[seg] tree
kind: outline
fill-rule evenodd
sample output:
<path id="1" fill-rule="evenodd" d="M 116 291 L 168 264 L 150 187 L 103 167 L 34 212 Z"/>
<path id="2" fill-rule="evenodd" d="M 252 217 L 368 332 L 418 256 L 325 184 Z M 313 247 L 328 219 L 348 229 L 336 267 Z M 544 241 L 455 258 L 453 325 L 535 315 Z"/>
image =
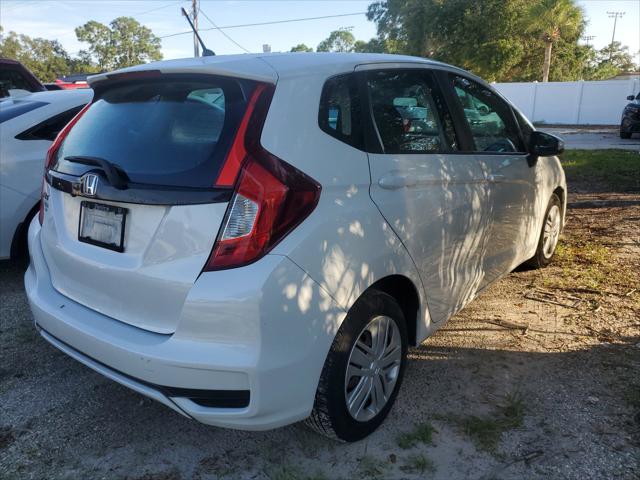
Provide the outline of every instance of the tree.
<path id="1" fill-rule="evenodd" d="M 639 66 L 635 64 L 627 46 L 622 46 L 621 42 L 615 41 L 598 51 L 596 59 L 599 64 L 607 64 L 619 71 L 616 74 L 623 72 L 634 72 Z"/>
<path id="2" fill-rule="evenodd" d="M 35 74 L 42 82 L 49 82 L 54 81 L 57 77 L 69 74 L 69 65 L 70 57 L 59 42 L 56 40 L 48 40 L 41 38 L 33 38 L 26 35 L 20 35 L 15 32 L 11 31 L 0 38 L 0 57 L 11 58 L 19 61 Z"/>
<path id="3" fill-rule="evenodd" d="M 290 52 L 313 52 L 313 48 L 307 46 L 303 43 L 301 43 L 291 48 Z"/>
<path id="4" fill-rule="evenodd" d="M 349 28 L 342 28 L 337 30 L 332 31 L 327 38 L 320 43 L 317 48 L 317 52 L 352 52 L 355 44 L 355 39 Z"/>
<path id="5" fill-rule="evenodd" d="M 353 48 L 353 52 L 368 53 L 395 53 L 393 49 L 393 45 L 388 41 L 384 39 L 376 38 L 372 38 L 367 42 L 360 40 L 355 41 Z"/>
<path id="6" fill-rule="evenodd" d="M 552 46 L 561 39 L 568 39 L 575 38 L 576 42 L 584 28 L 585 23 L 581 9 L 570 0 L 536 0 L 529 9 L 525 18 L 525 31 L 540 37 L 544 43 L 544 58 L 542 72 L 542 82 L 548 82 L 551 65 Z"/>
<path id="7" fill-rule="evenodd" d="M 530 81 L 539 79 L 545 60 L 545 44 L 542 34 L 548 19 L 546 10 L 539 5 L 563 4 L 573 15 L 552 13 L 562 19 L 572 19 L 576 28 L 568 29 L 566 20 L 557 24 L 559 34 L 554 36 L 555 61 L 549 65 L 548 77 L 557 80 L 571 80 L 582 77 L 587 53 L 577 42 L 585 26 L 581 11 L 571 0 L 456 0 L 379 0 L 369 5 L 367 17 L 376 23 L 378 40 L 384 41 L 385 51 L 433 58 L 462 67 L 490 81 Z M 541 8 L 544 15 L 533 8 Z"/>
<path id="8" fill-rule="evenodd" d="M 434 58 L 466 68 L 491 81 L 503 78 L 521 59 L 525 53 L 522 41 L 521 23 L 522 11 L 526 8 L 527 0 L 477 0 L 473 2 L 466 0 L 387 0 L 373 3 L 368 9 L 367 18 L 376 22 L 379 39 L 384 39 L 393 52 Z"/>
<path id="9" fill-rule="evenodd" d="M 90 44 L 87 51 L 93 60 L 94 59 L 101 70 L 108 70 L 122 68 L 148 62 L 162 59 L 160 39 L 153 34 L 151 30 L 130 17 L 119 17 L 114 20 L 108 26 L 93 20 L 75 29 L 78 40 Z"/>

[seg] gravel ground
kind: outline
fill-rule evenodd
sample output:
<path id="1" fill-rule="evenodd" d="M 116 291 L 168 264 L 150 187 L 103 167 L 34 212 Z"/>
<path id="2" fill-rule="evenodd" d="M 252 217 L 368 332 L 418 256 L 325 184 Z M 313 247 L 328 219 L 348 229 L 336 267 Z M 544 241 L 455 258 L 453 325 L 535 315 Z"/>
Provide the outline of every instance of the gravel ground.
<path id="1" fill-rule="evenodd" d="M 517 271 L 496 283 L 422 345 L 410 351 L 410 361 L 400 395 L 386 423 L 367 440 L 349 445 L 333 443 L 296 425 L 268 432 L 241 432 L 203 426 L 106 379 L 54 349 L 36 334 L 21 283 L 24 265 L 0 264 L 0 479 L 113 479 L 158 480 L 238 478 L 290 480 L 305 478 L 328 479 L 382 478 L 489 479 L 640 479 L 640 291 L 640 215 L 640 195 L 582 194 L 570 198 L 569 222 L 555 264 L 542 271 Z"/>

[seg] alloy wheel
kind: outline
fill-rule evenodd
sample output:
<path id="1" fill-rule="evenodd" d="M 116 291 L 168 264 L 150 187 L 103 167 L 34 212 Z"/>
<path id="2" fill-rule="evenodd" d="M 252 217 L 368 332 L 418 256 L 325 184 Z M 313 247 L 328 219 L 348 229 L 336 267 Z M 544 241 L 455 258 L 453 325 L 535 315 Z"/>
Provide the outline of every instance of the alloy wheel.
<path id="1" fill-rule="evenodd" d="M 394 390 L 399 375 L 402 358 L 402 344 L 400 331 L 395 321 L 387 316 L 376 316 L 364 328 L 359 335 L 351 350 L 345 378 L 345 399 L 349 413 L 356 421 L 365 422 L 376 416 L 387 404 Z"/>

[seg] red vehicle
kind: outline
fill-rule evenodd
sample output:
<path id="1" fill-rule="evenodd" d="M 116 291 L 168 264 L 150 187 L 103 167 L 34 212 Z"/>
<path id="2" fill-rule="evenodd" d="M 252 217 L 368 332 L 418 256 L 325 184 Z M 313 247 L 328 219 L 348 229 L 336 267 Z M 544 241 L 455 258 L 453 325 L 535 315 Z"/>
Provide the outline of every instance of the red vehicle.
<path id="1" fill-rule="evenodd" d="M 9 90 L 16 89 L 25 90 L 31 92 L 46 91 L 45 87 L 35 76 L 32 72 L 19 62 L 15 60 L 4 58 L 0 58 L 0 98 L 9 96 Z"/>
<path id="2" fill-rule="evenodd" d="M 56 79 L 55 83 L 53 84 L 62 89 L 70 89 L 89 88 L 87 81 L 88 74 L 73 74 Z"/>

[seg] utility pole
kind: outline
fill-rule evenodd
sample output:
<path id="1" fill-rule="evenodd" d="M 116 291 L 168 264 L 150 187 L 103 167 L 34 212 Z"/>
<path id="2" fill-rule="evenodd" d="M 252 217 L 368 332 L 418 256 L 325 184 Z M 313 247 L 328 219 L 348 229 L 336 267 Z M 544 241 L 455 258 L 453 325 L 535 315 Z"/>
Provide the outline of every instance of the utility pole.
<path id="1" fill-rule="evenodd" d="M 198 28 L 198 10 L 199 12 L 198 0 L 192 0 L 192 16 L 194 28 L 193 43 L 194 41 L 194 57 L 200 57 L 199 48 L 199 44 L 196 33 Z"/>
<path id="2" fill-rule="evenodd" d="M 595 39 L 595 36 L 593 35 L 586 35 L 581 38 L 586 42 L 586 46 L 591 46 L 590 42 Z"/>
<path id="3" fill-rule="evenodd" d="M 626 12 L 622 11 L 608 11 L 607 14 L 609 18 L 613 18 L 614 20 L 613 32 L 612 36 L 611 47 L 609 58 L 609 62 L 612 58 L 613 50 L 613 44 L 615 39 L 615 35 L 617 23 L 617 19 L 622 17 L 624 16 Z"/>

